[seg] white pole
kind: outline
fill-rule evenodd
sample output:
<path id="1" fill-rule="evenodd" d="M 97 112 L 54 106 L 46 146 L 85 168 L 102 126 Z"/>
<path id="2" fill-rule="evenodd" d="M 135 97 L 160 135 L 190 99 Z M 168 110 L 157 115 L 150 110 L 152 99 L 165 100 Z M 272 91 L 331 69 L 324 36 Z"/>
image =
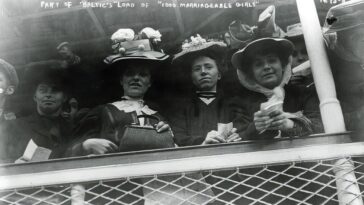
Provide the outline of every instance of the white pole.
<path id="1" fill-rule="evenodd" d="M 342 110 L 336 95 L 335 85 L 325 49 L 324 41 L 320 25 L 314 0 L 296 0 L 300 19 L 302 26 L 306 47 L 311 64 L 311 68 L 313 75 L 318 96 L 320 100 L 320 108 L 322 120 L 324 125 L 325 133 L 333 133 L 346 131 Z M 334 171 L 336 178 L 337 191 L 340 205 L 341 204 L 363 205 L 360 192 L 354 173 L 353 174 L 354 167 L 351 161 L 347 159 L 340 159 L 335 162 L 335 167 Z"/>
<path id="2" fill-rule="evenodd" d="M 346 131 L 341 108 L 336 96 L 335 85 L 325 49 L 321 28 L 317 14 L 317 11 L 313 0 L 296 0 L 305 40 L 306 46 L 311 64 L 312 71 L 318 96 L 320 100 L 320 107 L 322 119 L 324 125 L 325 133 L 332 133 Z"/>

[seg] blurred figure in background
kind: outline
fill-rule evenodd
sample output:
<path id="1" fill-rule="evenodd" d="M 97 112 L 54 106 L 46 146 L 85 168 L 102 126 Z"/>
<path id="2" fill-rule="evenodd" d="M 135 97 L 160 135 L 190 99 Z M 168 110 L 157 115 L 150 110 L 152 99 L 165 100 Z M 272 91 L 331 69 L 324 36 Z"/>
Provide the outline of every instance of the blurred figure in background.
<path id="1" fill-rule="evenodd" d="M 100 99 L 100 89 L 102 83 L 101 74 L 101 68 L 97 67 L 99 65 L 90 65 L 86 63 L 83 59 L 74 52 L 72 47 L 69 42 L 61 42 L 56 48 L 61 58 L 62 65 L 67 68 L 70 75 L 70 85 L 73 89 L 70 95 L 76 99 L 78 103 L 80 108 L 91 108 L 101 103 L 103 99 Z"/>
<path id="2" fill-rule="evenodd" d="M 73 136 L 72 133 L 74 123 L 76 119 L 76 109 L 69 100 L 69 88 L 68 73 L 59 62 L 43 62 L 31 63 L 25 72 L 28 85 L 32 87 L 33 99 L 36 107 L 32 115 L 25 117 L 16 119 L 8 128 L 6 144 L 6 157 L 8 162 L 12 162 L 18 158 L 20 158 L 19 162 L 33 161 L 33 159 L 23 157 L 23 154 L 30 140 L 32 140 L 37 147 L 41 147 L 50 151 L 41 156 L 34 161 L 44 160 L 63 157 L 64 152 Z"/>
<path id="3" fill-rule="evenodd" d="M 9 154 L 8 143 L 11 137 L 9 134 L 9 128 L 10 126 L 16 118 L 16 115 L 8 109 L 7 101 L 9 97 L 14 93 L 19 83 L 17 72 L 13 66 L 4 60 L 0 58 L 0 163 L 13 162 L 10 158 L 13 157 Z"/>
<path id="4" fill-rule="evenodd" d="M 345 122 L 347 130 L 358 130 L 363 129 L 364 121 L 364 0 L 352 0 L 332 7 L 328 12 L 323 30 L 325 39 L 328 47 L 328 55 L 334 78 L 338 97 L 344 113 Z"/>
<path id="5" fill-rule="evenodd" d="M 15 91 L 19 83 L 19 81 L 17 73 L 14 67 L 3 59 L 0 59 L 0 123 L 4 121 L 4 120 L 8 120 L 15 119 L 16 117 L 14 113 L 9 111 L 7 107 L 7 98 L 12 95 Z"/>
<path id="6" fill-rule="evenodd" d="M 310 67 L 310 65 L 303 34 L 302 29 L 301 23 L 291 25 L 287 26 L 287 30 L 285 38 L 291 41 L 294 45 L 294 50 L 292 56 L 292 75 L 291 79 L 289 83 L 294 84 L 302 85 L 305 86 L 309 86 L 313 85 L 313 79 Z"/>

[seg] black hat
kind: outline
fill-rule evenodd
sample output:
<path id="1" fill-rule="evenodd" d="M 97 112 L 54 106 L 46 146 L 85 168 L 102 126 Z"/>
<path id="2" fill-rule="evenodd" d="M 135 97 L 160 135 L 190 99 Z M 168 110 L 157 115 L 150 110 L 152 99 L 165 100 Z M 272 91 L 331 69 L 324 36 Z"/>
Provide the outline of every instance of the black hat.
<path id="1" fill-rule="evenodd" d="M 27 65 L 27 67 L 25 71 L 25 80 L 28 85 L 36 86 L 41 83 L 44 83 L 51 84 L 55 85 L 61 89 L 65 92 L 69 90 L 70 82 L 70 78 L 69 73 L 66 67 L 63 62 L 64 61 L 54 60 L 48 60 L 50 61 L 45 61 L 33 62 Z"/>
<path id="2" fill-rule="evenodd" d="M 285 57 L 288 59 L 289 57 L 292 53 L 294 49 L 294 46 L 291 41 L 281 38 L 262 38 L 251 42 L 245 47 L 242 49 L 234 53 L 231 60 L 234 67 L 238 69 L 243 70 L 247 68 L 246 66 L 246 62 L 250 62 L 249 61 L 254 55 L 256 53 L 267 48 L 274 49 L 278 51 Z"/>

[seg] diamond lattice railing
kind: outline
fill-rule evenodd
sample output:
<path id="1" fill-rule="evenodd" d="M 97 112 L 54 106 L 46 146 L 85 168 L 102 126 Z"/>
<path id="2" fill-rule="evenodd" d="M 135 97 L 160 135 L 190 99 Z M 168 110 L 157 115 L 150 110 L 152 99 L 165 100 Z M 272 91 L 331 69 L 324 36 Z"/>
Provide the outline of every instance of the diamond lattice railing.
<path id="1" fill-rule="evenodd" d="M 132 178 L 134 177 L 95 181 L 78 184 L 72 184 L 36 187 L 24 189 L 2 190 L 0 194 L 0 204 L 69 204 L 84 200 L 86 204 L 184 204 L 252 204 L 256 205 L 265 204 L 339 204 L 334 170 L 337 166 L 334 159 L 304 162 L 292 162 L 288 164 L 258 166 L 252 167 L 234 167 L 222 170 L 207 170 L 198 172 L 178 173 Z M 353 158 L 354 168 L 347 172 L 355 174 L 360 190 L 364 190 L 364 158 Z M 360 194 L 353 197 L 362 197 L 363 192 Z M 79 190 L 74 191 L 75 187 Z"/>

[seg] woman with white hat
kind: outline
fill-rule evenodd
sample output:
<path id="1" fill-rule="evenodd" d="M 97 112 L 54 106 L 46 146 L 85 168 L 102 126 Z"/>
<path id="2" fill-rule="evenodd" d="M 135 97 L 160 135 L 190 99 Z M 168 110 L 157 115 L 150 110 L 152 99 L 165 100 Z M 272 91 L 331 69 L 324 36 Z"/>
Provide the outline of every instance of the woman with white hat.
<path id="1" fill-rule="evenodd" d="M 315 91 L 311 88 L 288 85 L 291 75 L 291 68 L 292 54 L 294 46 L 289 40 L 277 38 L 262 38 L 251 42 L 245 47 L 235 53 L 232 57 L 232 63 L 237 70 L 239 81 L 248 91 L 237 96 L 233 102 L 232 107 L 234 116 L 234 124 L 237 128 L 241 138 L 253 140 L 260 139 L 265 139 L 283 136 L 297 136 L 308 135 L 312 133 L 321 131 L 322 127 L 321 119 L 318 106 L 318 100 Z"/>
<path id="2" fill-rule="evenodd" d="M 79 128 L 79 133 L 83 136 L 70 147 L 67 154 L 72 156 L 94 154 L 101 154 L 118 152 L 120 143 L 123 136 L 125 126 L 132 124 L 146 125 L 147 123 L 154 127 L 157 132 L 165 132 L 170 130 L 169 125 L 163 121 L 158 121 L 154 119 L 149 120 L 138 116 L 145 115 L 150 115 L 159 119 L 163 119 L 156 110 L 149 108 L 150 104 L 144 100 L 145 95 L 152 84 L 152 74 L 169 56 L 153 49 L 153 44 L 158 36 L 149 36 L 142 32 L 138 35 L 135 35 L 133 30 L 129 29 L 120 29 L 111 36 L 114 54 L 105 58 L 104 62 L 109 65 L 109 69 L 116 71 L 123 95 L 120 100 L 100 106 L 91 111 L 83 120 Z M 154 32 L 160 35 L 158 31 L 153 30 Z M 143 39 L 142 36 L 148 36 Z"/>

